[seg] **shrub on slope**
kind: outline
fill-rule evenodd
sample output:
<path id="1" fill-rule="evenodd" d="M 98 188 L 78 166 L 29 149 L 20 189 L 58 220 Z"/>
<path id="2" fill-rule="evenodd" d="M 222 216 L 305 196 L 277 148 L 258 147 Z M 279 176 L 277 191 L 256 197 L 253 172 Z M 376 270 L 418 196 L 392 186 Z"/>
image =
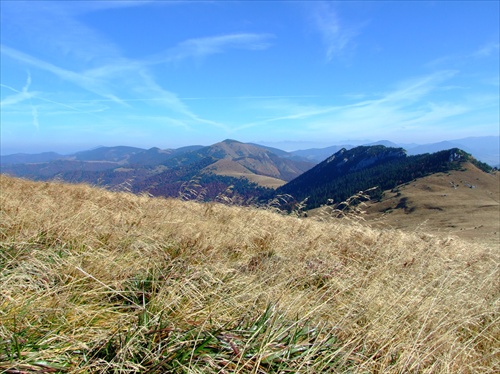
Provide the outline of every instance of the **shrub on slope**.
<path id="1" fill-rule="evenodd" d="M 417 373 L 421 372 L 492 373 L 499 370 L 499 250 L 420 233 L 410 234 L 394 231 L 379 231 L 348 222 L 320 222 L 283 216 L 265 210 L 162 199 L 111 192 L 82 185 L 32 182 L 0 176 L 0 370 L 8 372 L 225 372 L 254 373 L 303 372 L 352 372 Z"/>

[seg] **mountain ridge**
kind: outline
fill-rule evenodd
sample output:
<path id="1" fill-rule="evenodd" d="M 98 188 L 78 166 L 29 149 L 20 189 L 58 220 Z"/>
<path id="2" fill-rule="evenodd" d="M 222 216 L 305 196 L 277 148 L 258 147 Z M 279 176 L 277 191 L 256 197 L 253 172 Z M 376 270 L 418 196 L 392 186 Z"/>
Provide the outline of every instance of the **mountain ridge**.
<path id="1" fill-rule="evenodd" d="M 486 163 L 493 167 L 500 168 L 500 136 L 485 136 L 481 137 L 471 137 L 425 144 L 399 144 L 386 140 L 361 144 L 366 146 L 375 145 L 383 145 L 391 147 L 400 147 L 405 149 L 409 155 L 416 155 L 428 153 L 432 153 L 453 148 L 459 148 L 471 154 L 478 160 Z M 350 149 L 357 147 L 359 145 L 345 144 L 337 145 L 324 148 L 314 148 L 292 151 L 291 153 L 305 158 L 311 161 L 320 163 L 330 155 L 338 151 L 343 148 Z"/>
<path id="2" fill-rule="evenodd" d="M 292 181 L 277 189 L 277 194 L 284 194 L 291 195 L 297 201 L 303 201 L 307 198 L 307 209 L 313 209 L 332 201 L 338 204 L 361 191 L 377 187 L 377 189 L 371 192 L 371 198 L 380 198 L 382 191 L 421 177 L 439 172 L 444 172 L 460 168 L 461 162 L 470 161 L 487 171 L 491 168 L 487 165 L 476 160 L 469 154 L 462 150 L 455 148 L 430 154 L 408 156 L 403 148 L 390 148 L 380 145 L 368 147 L 362 146 L 348 150 L 344 148 Z"/>
<path id="3" fill-rule="evenodd" d="M 470 137 L 425 144 L 400 144 L 387 140 L 382 140 L 360 144 L 341 143 L 323 148 L 310 148 L 291 151 L 285 151 L 281 149 L 256 143 L 242 143 L 257 146 L 270 151 L 280 157 L 297 161 L 306 161 L 315 163 L 319 163 L 342 148 L 351 149 L 361 145 L 367 146 L 376 145 L 384 145 L 390 147 L 400 147 L 405 149 L 409 155 L 414 155 L 428 153 L 432 153 L 443 150 L 454 148 L 459 148 L 471 154 L 478 160 L 487 163 L 493 167 L 500 167 L 500 136 L 484 136 L 480 137 Z M 103 147 L 102 146 L 86 151 L 82 151 L 67 155 L 63 155 L 53 152 L 47 152 L 31 154 L 25 153 L 19 153 L 4 155 L 0 155 L 0 165 L 6 165 L 16 163 L 30 163 L 45 162 L 56 159 L 68 159 L 77 155 L 92 152 L 100 152 L 101 147 L 107 149 L 128 147 L 129 146 Z M 195 145 L 171 149 L 162 149 L 155 147 L 148 149 L 134 147 L 130 147 L 145 152 L 155 150 L 160 153 L 167 154 L 178 154 L 194 150 L 205 148 L 207 146 Z M 164 157 L 156 164 L 160 164 L 170 157 Z M 225 139 L 228 141 L 238 142 L 237 140 Z"/>
<path id="4" fill-rule="evenodd" d="M 175 197 L 183 193 L 183 185 L 193 179 L 201 182 L 203 186 L 199 188 L 200 196 L 215 198 L 231 186 L 235 186 L 235 193 L 249 198 L 258 193 L 263 193 L 262 188 L 275 188 L 286 183 L 315 165 L 306 161 L 300 161 L 280 157 L 265 148 L 228 139 L 210 146 L 190 146 L 177 149 L 162 150 L 158 148 L 143 149 L 123 146 L 113 147 L 103 147 L 39 163 L 3 164 L 1 172 L 16 176 L 39 180 L 57 179 L 75 183 L 83 182 L 106 187 L 110 189 L 126 189 L 137 193 L 146 192 L 159 196 Z"/>

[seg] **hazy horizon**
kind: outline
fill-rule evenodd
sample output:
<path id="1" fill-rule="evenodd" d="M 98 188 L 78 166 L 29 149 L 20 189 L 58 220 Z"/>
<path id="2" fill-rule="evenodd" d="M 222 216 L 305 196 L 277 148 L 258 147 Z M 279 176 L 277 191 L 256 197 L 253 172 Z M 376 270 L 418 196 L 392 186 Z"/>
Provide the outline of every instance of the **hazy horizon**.
<path id="1" fill-rule="evenodd" d="M 445 142 L 458 142 L 465 139 L 485 138 L 491 138 L 495 137 L 500 139 L 498 136 L 486 136 L 484 137 L 470 137 L 459 139 L 444 139 L 440 141 L 429 143 L 398 143 L 388 139 L 377 139 L 379 140 L 368 139 L 362 140 L 348 139 L 330 143 L 290 141 L 284 141 L 268 142 L 264 141 L 244 142 L 237 139 L 231 139 L 245 143 L 250 143 L 275 148 L 289 152 L 312 149 L 319 149 L 344 145 L 357 146 L 388 141 L 404 148 L 406 146 L 411 148 L 415 147 L 442 143 Z M 174 149 L 191 146 L 209 146 L 230 139 L 221 139 L 213 143 L 201 144 L 184 144 L 177 147 L 161 148 L 156 145 L 144 146 L 138 146 L 127 144 L 102 144 L 93 146 L 78 148 L 67 148 L 63 146 L 52 149 L 46 147 L 42 147 L 37 151 L 36 149 L 18 150 L 14 148 L 1 148 L 0 155 L 5 156 L 17 154 L 34 154 L 54 152 L 63 155 L 68 155 L 83 151 L 87 151 L 104 147 L 118 147 L 122 146 L 140 148 L 147 150 L 152 148 L 169 149 Z M 9 152 L 9 149 L 14 150 Z"/>

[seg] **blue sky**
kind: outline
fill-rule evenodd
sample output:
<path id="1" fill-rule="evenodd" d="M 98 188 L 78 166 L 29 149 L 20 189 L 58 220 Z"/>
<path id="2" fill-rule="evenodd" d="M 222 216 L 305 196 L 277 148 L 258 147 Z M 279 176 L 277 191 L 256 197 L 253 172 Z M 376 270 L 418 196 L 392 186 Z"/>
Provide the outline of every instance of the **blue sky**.
<path id="1" fill-rule="evenodd" d="M 370 141 L 385 139 L 401 143 L 427 143 L 473 136 L 499 135 L 499 1 L 493 1 L 347 1 L 335 2 L 239 1 L 1 1 L 1 153 L 53 151 L 67 153 L 99 146 L 128 145 L 142 147 L 174 148 L 195 144 L 209 145 L 227 138 L 273 145 L 289 150 L 342 143 L 347 140 Z"/>

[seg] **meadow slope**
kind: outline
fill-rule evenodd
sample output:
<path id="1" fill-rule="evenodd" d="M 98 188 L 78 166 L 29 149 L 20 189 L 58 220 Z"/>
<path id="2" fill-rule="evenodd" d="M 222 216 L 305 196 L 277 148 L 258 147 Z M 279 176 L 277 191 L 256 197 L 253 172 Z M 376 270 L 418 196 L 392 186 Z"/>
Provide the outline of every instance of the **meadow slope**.
<path id="1" fill-rule="evenodd" d="M 446 173 L 436 173 L 399 186 L 391 190 L 385 191 L 382 200 L 369 202 L 366 208 L 367 214 L 363 217 L 375 227 L 390 227 L 410 231 L 414 231 L 417 226 L 422 230 L 440 235 L 451 235 L 471 241 L 482 242 L 500 248 L 500 172 L 486 173 L 469 162 L 463 164 L 461 170 L 452 170 Z"/>
<path id="2" fill-rule="evenodd" d="M 349 221 L 301 219 L 261 209 L 137 196 L 77 185 L 25 181 L 1 175 L 0 189 L 0 373 L 52 372 L 88 373 L 92 372 L 297 373 L 492 373 L 500 371 L 500 256 L 498 247 L 471 243 L 435 235 L 368 228 Z"/>

